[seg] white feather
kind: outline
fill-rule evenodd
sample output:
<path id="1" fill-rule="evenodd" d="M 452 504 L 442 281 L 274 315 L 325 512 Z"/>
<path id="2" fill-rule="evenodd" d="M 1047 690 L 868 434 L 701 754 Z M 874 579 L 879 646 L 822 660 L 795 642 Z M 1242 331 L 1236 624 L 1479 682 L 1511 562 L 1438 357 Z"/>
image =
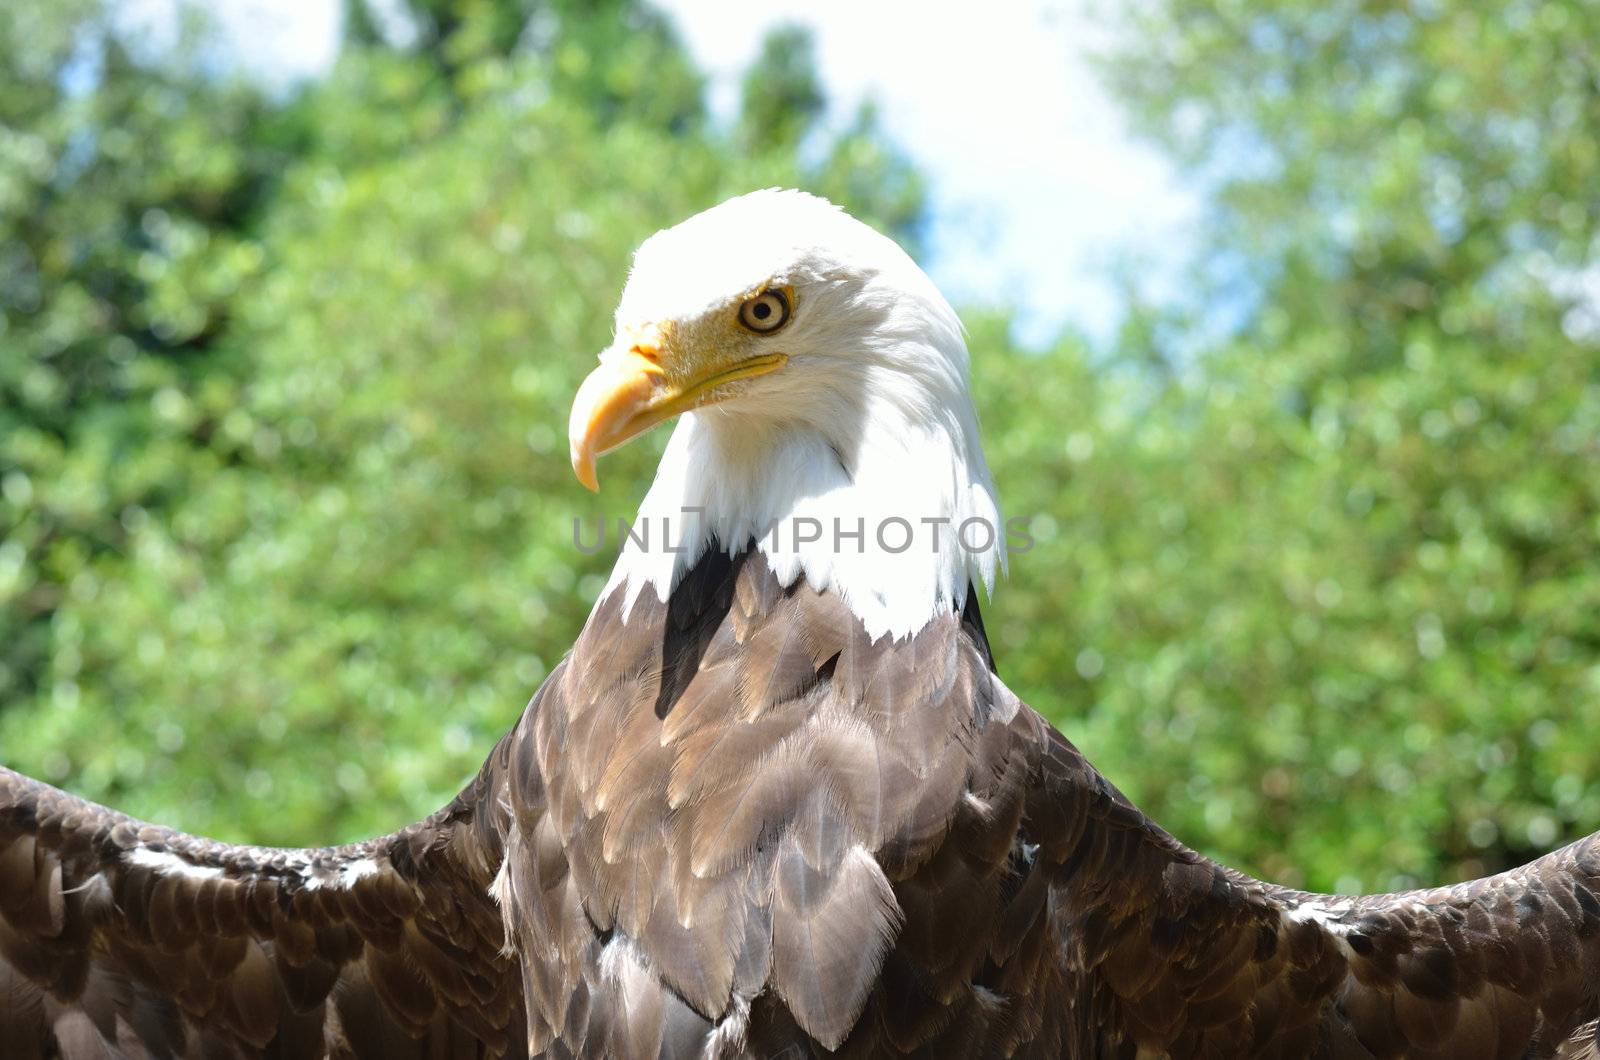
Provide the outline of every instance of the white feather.
<path id="1" fill-rule="evenodd" d="M 723 1060 L 723 1058 L 744 1056 L 748 1054 L 747 1041 L 750 1012 L 750 1000 L 736 992 L 732 998 L 728 1011 L 716 1024 L 706 1043 L 703 1054 L 709 1060 Z"/>
<path id="2" fill-rule="evenodd" d="M 130 865 L 150 869 L 160 874 L 181 876 L 193 879 L 206 879 L 219 877 L 223 874 L 221 869 L 216 867 L 195 865 L 168 851 L 157 851 L 144 847 L 137 847 L 124 854 L 124 860 Z"/>
<path id="3" fill-rule="evenodd" d="M 338 886 L 347 889 L 353 887 L 356 883 L 365 878 L 376 875 L 379 871 L 379 864 L 372 858 L 360 858 L 347 864 L 341 869 L 338 879 Z"/>

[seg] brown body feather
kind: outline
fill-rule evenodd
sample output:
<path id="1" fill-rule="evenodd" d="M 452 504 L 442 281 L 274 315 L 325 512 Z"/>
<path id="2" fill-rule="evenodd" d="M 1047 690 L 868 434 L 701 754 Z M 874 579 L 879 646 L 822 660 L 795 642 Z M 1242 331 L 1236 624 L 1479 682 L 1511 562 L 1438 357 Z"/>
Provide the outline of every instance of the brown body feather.
<path id="1" fill-rule="evenodd" d="M 227 846 L 147 825 L 0 769 L 0 1043 L 4 1056 L 809 1056 L 1051 1056 L 1515 1057 L 1589 1055 L 1600 975 L 1600 839 L 1592 837 L 1504 875 L 1440 890 L 1341 900 L 1260 884 L 1195 854 L 1154 825 L 995 677 L 976 611 L 938 616 L 911 639 L 871 641 L 839 596 L 777 584 L 761 556 L 701 559 L 665 605 L 646 592 L 624 622 L 618 597 L 601 602 L 577 643 L 467 790 L 440 814 L 392 836 L 350 847 L 290 852 Z"/>

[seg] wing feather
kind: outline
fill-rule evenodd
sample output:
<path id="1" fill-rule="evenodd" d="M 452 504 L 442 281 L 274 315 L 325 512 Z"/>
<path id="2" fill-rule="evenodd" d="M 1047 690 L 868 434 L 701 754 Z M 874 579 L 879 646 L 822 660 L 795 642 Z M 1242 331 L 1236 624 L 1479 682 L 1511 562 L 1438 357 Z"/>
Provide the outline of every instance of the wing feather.
<path id="1" fill-rule="evenodd" d="M 474 820 L 485 777 L 438 815 L 394 835 L 347 847 L 282 850 L 224 844 L 149 825 L 0 767 L 0 1019 L 9 1051 L 55 1055 L 329 1055 L 381 1056 L 410 1042 L 450 1055 L 497 1055 L 522 1044 L 521 1005 L 483 869 L 499 856 L 479 849 L 493 830 Z"/>
<path id="2" fill-rule="evenodd" d="M 995 676 L 975 601 L 904 640 L 871 639 L 837 594 L 777 582 L 762 556 L 708 553 L 666 602 L 644 593 L 624 623 L 618 593 L 601 600 L 570 657 L 559 664 L 471 787 L 446 810 L 400 833 L 354 846 L 293 851 L 230 846 L 154 827 L 0 769 L 0 1036 L 8 1055 L 461 1057 L 532 1053 L 578 1056 L 868 1055 L 1466 1057 L 1594 1057 L 1600 965 L 1600 838 L 1595 836 L 1510 873 L 1444 889 L 1364 897 L 1315 896 L 1262 883 L 1203 858 L 1157 827 Z"/>
<path id="3" fill-rule="evenodd" d="M 1064 994 L 1105 998 L 1077 1031 L 1101 1048 L 1129 1048 L 1161 1054 L 1496 1057 L 1552 1056 L 1593 1020 L 1600 1001 L 1600 835 L 1591 836 L 1516 870 L 1485 879 L 1426 891 L 1353 897 L 1316 895 L 1279 888 L 1220 866 L 1182 846 L 1129 803 L 1062 737 L 1029 710 L 1011 728 L 1040 750 L 1021 836 L 1038 847 L 1037 865 L 1060 915 L 1045 922 L 1071 973 L 1062 983 Z"/>

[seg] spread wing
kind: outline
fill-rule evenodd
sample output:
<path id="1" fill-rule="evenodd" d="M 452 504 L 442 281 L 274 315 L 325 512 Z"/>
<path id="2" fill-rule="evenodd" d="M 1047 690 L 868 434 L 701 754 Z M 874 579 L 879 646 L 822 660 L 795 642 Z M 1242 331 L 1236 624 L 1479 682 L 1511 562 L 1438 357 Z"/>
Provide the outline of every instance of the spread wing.
<path id="1" fill-rule="evenodd" d="M 0 768 L 0 1038 L 8 1057 L 219 1056 L 474 1057 L 521 1049 L 524 1036 L 517 976 L 504 955 L 500 914 L 486 893 L 499 858 L 499 827 L 488 818 L 496 757 L 473 785 L 434 817 L 389 836 L 350 846 L 293 850 L 227 845 L 150 825 Z"/>
<path id="2" fill-rule="evenodd" d="M 1597 991 L 1600 987 L 1600 833 L 1509 872 L 1451 887 L 1387 895 L 1335 897 L 1285 890 L 1218 865 L 1179 844 L 1128 802 L 1066 740 L 1027 710 L 1017 718 L 1040 753 L 1022 833 L 1038 847 L 1033 866 L 1049 887 L 1037 921 L 1062 956 L 1061 1004 L 1073 1013 L 1067 1033 L 1083 1056 L 1137 1048 L 1139 1055 L 1469 1058 L 1593 1056 Z"/>
<path id="3" fill-rule="evenodd" d="M 523 961 L 531 1043 L 593 1056 L 734 1055 L 1522 1057 L 1553 1055 L 1594 1017 L 1600 958 L 1600 840 L 1592 839 L 1502 877 L 1430 892 L 1342 900 L 1293 892 L 1247 878 L 1186 849 L 1134 807 L 1063 738 L 995 679 L 977 611 L 940 617 L 907 641 L 868 638 L 834 594 L 778 584 L 761 557 L 708 557 L 685 577 L 669 605 L 643 596 L 626 623 L 608 598 L 511 739 L 506 799 L 514 818 L 500 891 Z"/>
<path id="4" fill-rule="evenodd" d="M 1600 838 L 1593 837 L 1502 876 L 1437 890 L 1352 899 L 1304 894 L 1246 878 L 1185 848 L 1136 809 L 1063 738 L 995 679 L 977 611 L 941 617 L 908 641 L 869 638 L 835 595 L 779 585 L 762 561 L 712 556 L 687 576 L 669 605 L 643 598 L 626 623 L 610 598 L 470 788 L 438 815 L 389 837 L 347 847 L 289 851 L 223 845 L 148 825 L 0 769 L 0 1040 L 7 1056 L 470 1056 L 541 1051 L 582 1056 L 763 1055 L 1459 1057 L 1590 1056 L 1600 967 Z"/>

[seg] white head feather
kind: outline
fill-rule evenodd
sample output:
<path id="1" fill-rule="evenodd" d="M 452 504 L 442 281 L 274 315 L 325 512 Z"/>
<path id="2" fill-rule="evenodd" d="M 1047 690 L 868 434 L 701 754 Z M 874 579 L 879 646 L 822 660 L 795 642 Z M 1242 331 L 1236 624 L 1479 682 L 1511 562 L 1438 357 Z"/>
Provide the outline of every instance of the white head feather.
<path id="1" fill-rule="evenodd" d="M 803 575 L 811 588 L 841 593 L 872 635 L 908 636 L 941 609 L 960 608 L 972 583 L 990 590 L 1005 561 L 1005 534 L 968 387 L 968 355 L 959 318 L 923 271 L 894 242 L 821 198 L 795 191 L 765 190 L 730 200 L 650 237 L 639 249 L 616 315 L 619 332 L 651 323 L 685 331 L 706 314 L 733 314 L 742 300 L 763 287 L 793 287 L 794 318 L 770 339 L 770 348 L 790 357 L 783 369 L 750 381 L 735 397 L 681 416 L 636 521 L 657 535 L 649 548 L 627 543 L 607 589 L 627 592 L 627 608 L 646 587 L 665 599 L 682 575 L 712 544 L 736 553 L 755 541 L 784 585 Z M 670 519 L 673 552 L 658 539 Z"/>

